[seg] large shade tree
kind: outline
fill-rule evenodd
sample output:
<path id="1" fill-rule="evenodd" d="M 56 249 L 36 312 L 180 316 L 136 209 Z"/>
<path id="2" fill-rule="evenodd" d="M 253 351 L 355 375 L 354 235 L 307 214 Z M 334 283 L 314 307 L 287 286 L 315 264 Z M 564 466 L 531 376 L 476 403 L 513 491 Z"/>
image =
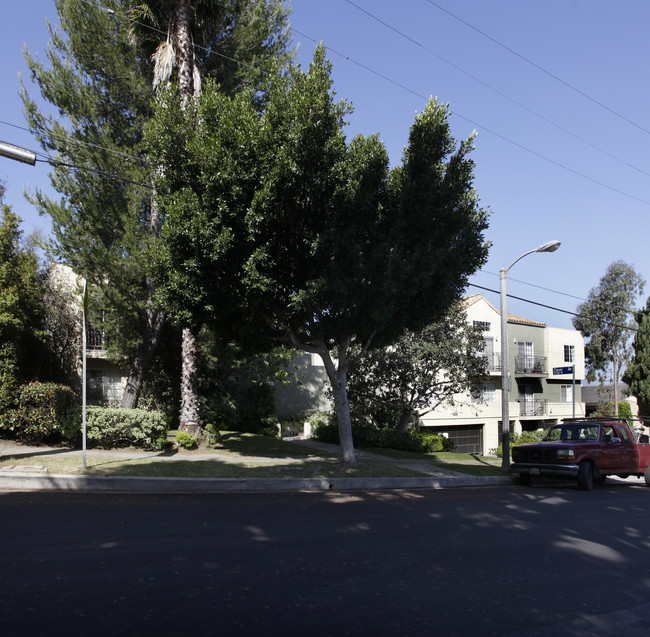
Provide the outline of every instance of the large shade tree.
<path id="1" fill-rule="evenodd" d="M 402 164 L 389 172 L 387 153 L 377 136 L 357 137 L 347 144 L 343 128 L 348 106 L 333 99 L 329 64 L 319 48 L 307 73 L 296 67 L 271 77 L 264 112 L 257 114 L 252 93 L 232 101 L 208 86 L 196 108 L 186 110 L 186 120 L 173 119 L 179 97 L 169 93 L 160 101 L 149 134 L 152 154 L 165 169 L 165 180 L 159 180 L 160 203 L 165 219 L 161 243 L 156 249 L 164 301 L 169 311 L 184 321 L 230 320 L 244 326 L 255 318 L 258 332 L 321 356 L 332 387 L 344 460 L 355 462 L 347 393 L 347 371 L 360 352 L 394 342 L 405 329 L 417 330 L 441 317 L 465 289 L 468 276 L 485 262 L 488 248 L 483 236 L 488 216 L 480 207 L 473 186 L 472 137 L 458 145 L 450 134 L 447 108 L 432 99 L 412 125 Z"/>
<path id="2" fill-rule="evenodd" d="M 577 315 L 573 320 L 574 327 L 581 332 L 588 340 L 585 346 L 585 358 L 587 365 L 587 379 L 591 381 L 599 380 L 602 385 L 608 377 L 613 382 L 615 415 L 618 415 L 618 386 L 621 375 L 629 361 L 631 352 L 629 346 L 634 327 L 632 315 L 638 298 L 642 292 L 645 282 L 632 266 L 620 260 L 609 265 L 598 286 L 590 290 L 587 300 L 577 308 Z"/>
<path id="3" fill-rule="evenodd" d="M 25 52 L 31 80 L 37 85 L 43 101 L 39 102 L 24 89 L 22 94 L 27 120 L 41 146 L 60 161 L 51 172 L 52 187 L 58 194 L 54 197 L 39 189 L 29 196 L 39 212 L 52 217 L 52 252 L 98 288 L 101 307 L 105 310 L 115 355 L 131 365 L 123 406 L 136 407 L 144 379 L 162 334 L 163 314 L 155 307 L 146 246 L 159 234 L 160 218 L 150 189 L 156 164 L 148 161 L 142 147 L 143 124 L 151 115 L 155 71 L 161 71 L 160 63 L 176 54 L 171 37 L 175 30 L 174 16 L 182 6 L 191 29 L 194 66 L 205 76 L 217 78 L 222 90 L 231 93 L 251 87 L 255 91 L 271 67 L 290 57 L 287 12 L 282 0 L 187 0 L 139 2 L 135 0 L 105 0 L 99 5 L 75 0 L 55 0 L 61 26 L 52 32 L 46 61 Z"/>

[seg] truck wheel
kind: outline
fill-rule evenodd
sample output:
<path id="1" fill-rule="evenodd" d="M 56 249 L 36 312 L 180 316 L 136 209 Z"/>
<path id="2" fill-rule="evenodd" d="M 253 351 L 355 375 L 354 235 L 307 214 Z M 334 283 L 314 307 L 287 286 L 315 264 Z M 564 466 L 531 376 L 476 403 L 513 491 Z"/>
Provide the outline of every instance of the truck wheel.
<path id="1" fill-rule="evenodd" d="M 591 463 L 588 461 L 582 461 L 579 466 L 579 469 L 577 477 L 577 482 L 580 489 L 585 490 L 591 490 L 593 487 L 593 471 Z"/>
<path id="2" fill-rule="evenodd" d="M 644 476 L 645 480 L 647 486 L 650 486 L 650 466 L 645 472 Z"/>
<path id="3" fill-rule="evenodd" d="M 526 486 L 531 486 L 532 482 L 532 478 L 530 474 L 531 473 L 519 473 L 517 480 L 519 485 Z"/>

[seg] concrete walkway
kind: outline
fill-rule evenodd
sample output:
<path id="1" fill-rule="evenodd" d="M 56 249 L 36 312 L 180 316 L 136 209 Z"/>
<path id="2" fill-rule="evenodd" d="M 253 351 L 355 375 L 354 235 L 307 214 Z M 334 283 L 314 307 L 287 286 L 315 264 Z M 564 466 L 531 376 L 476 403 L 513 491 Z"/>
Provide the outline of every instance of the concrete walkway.
<path id="1" fill-rule="evenodd" d="M 410 469 L 422 473 L 424 477 L 392 478 L 169 478 L 51 474 L 42 463 L 43 458 L 63 455 L 78 458 L 82 463 L 82 450 L 76 450 L 40 447 L 28 447 L 0 442 L 0 458 L 10 456 L 18 460 L 10 466 L 0 468 L 0 490 L 51 490 L 125 492 L 215 492 L 238 491 L 318 491 L 451 488 L 506 485 L 512 484 L 511 477 L 477 477 L 440 468 L 425 460 L 403 460 L 363 451 L 356 451 L 358 459 Z M 87 450 L 87 458 L 125 459 L 134 458 L 148 458 L 160 461 L 211 461 L 223 463 L 253 462 L 257 464 L 277 463 L 278 458 L 252 457 L 214 452 L 207 454 L 194 453 L 190 454 L 129 450 L 93 450 Z M 297 437 L 284 439 L 290 442 L 328 451 L 340 457 L 340 446 Z M 328 458 L 282 458 L 283 463 L 327 462 Z M 339 462 L 339 458 L 332 458 L 330 462 Z"/>

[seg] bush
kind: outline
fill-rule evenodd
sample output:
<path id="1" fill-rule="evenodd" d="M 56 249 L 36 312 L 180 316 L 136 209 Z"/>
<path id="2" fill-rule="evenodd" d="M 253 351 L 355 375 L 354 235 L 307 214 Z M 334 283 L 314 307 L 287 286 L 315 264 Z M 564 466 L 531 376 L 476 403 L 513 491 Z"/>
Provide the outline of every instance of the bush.
<path id="1" fill-rule="evenodd" d="M 0 428 L 16 439 L 34 444 L 46 442 L 53 443 L 64 441 L 76 443 L 81 429 L 81 420 L 79 410 L 75 403 L 76 395 L 71 388 L 55 383 L 33 382 L 19 387 L 18 392 L 17 408 L 7 410 L 0 415 Z"/>
<path id="2" fill-rule="evenodd" d="M 254 385 L 247 387 L 241 387 L 232 385 L 227 393 L 214 394 L 202 399 L 201 414 L 204 421 L 212 423 L 214 429 L 254 433 L 259 433 L 268 426 L 267 420 L 272 417 L 274 406 L 274 401 L 271 387 L 267 385 Z"/>
<path id="3" fill-rule="evenodd" d="M 356 447 L 369 447 L 386 448 L 417 453 L 433 453 L 443 451 L 450 451 L 453 447 L 453 441 L 433 433 L 413 429 L 401 434 L 394 429 L 379 429 L 370 425 L 355 424 L 352 428 L 353 439 Z M 338 426 L 328 421 L 321 420 L 313 427 L 313 436 L 320 441 L 339 444 Z"/>
<path id="4" fill-rule="evenodd" d="M 510 435 L 510 455 L 512 455 L 512 448 L 517 445 L 540 442 L 546 434 L 548 430 L 539 430 L 535 431 L 524 431 L 520 433 L 514 433 Z M 503 450 L 502 449 L 502 443 L 496 450 L 496 454 L 498 457 L 502 457 Z"/>
<path id="5" fill-rule="evenodd" d="M 189 433 L 185 431 L 177 431 L 176 436 L 176 441 L 180 447 L 186 450 L 192 450 L 197 448 L 197 442 L 195 438 Z"/>
<path id="6" fill-rule="evenodd" d="M 132 446 L 157 450 L 162 449 L 166 440 L 167 427 L 164 415 L 160 412 L 152 412 L 139 409 L 128 409 L 93 407 L 87 407 L 87 440 L 99 447 L 110 448 L 122 446 Z"/>

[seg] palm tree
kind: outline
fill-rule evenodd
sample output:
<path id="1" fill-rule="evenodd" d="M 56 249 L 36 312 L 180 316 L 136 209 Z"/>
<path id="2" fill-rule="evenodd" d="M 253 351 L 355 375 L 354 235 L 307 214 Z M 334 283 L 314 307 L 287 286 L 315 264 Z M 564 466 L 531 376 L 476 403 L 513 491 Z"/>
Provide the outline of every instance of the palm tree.
<path id="1" fill-rule="evenodd" d="M 192 100 L 201 94 L 201 67 L 218 79 L 225 90 L 233 92 L 250 84 L 258 86 L 270 64 L 287 62 L 293 55 L 288 49 L 290 39 L 287 21 L 288 13 L 281 0 L 150 0 L 145 3 L 132 3 L 130 13 L 134 21 L 134 34 L 146 35 L 140 27 L 153 26 L 159 34 L 164 26 L 167 36 L 156 47 L 151 56 L 154 63 L 153 83 L 154 89 L 171 81 L 175 70 L 183 109 Z M 196 339 L 189 328 L 183 328 L 182 336 L 181 404 L 179 428 L 195 435 L 200 432 L 201 424 L 197 391 Z M 160 230 L 154 191 L 152 199 L 152 231 L 157 234 Z M 192 24 L 203 45 L 199 48 L 194 45 Z"/>

